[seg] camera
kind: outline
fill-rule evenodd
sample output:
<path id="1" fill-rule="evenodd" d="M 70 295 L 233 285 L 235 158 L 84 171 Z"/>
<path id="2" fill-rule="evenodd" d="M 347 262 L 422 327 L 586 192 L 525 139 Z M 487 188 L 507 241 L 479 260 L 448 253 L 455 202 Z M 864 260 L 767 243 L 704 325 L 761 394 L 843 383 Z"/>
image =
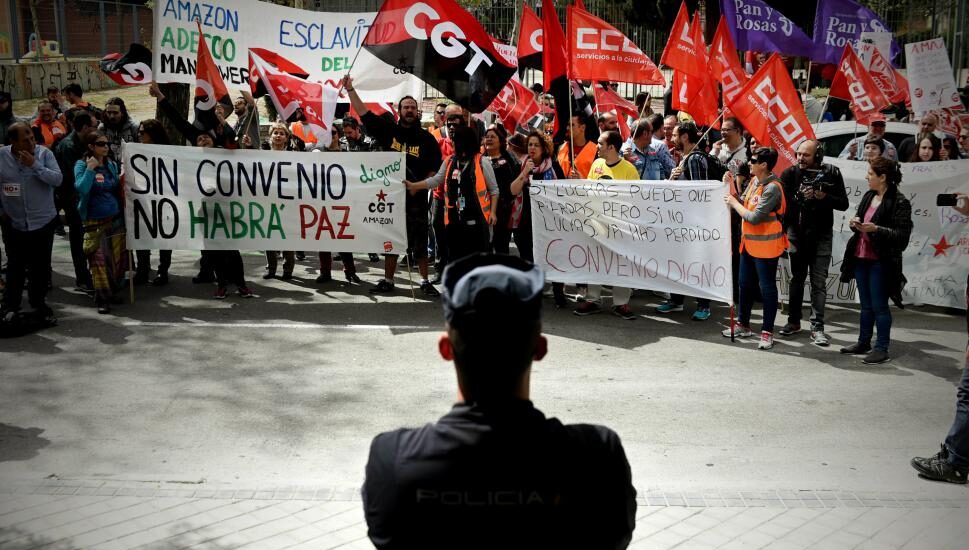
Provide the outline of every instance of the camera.
<path id="1" fill-rule="evenodd" d="M 801 181 L 800 188 L 796 194 L 796 198 L 799 202 L 805 200 L 803 193 L 804 188 L 811 188 L 815 193 L 819 192 L 823 192 L 827 193 L 834 185 L 826 179 L 821 169 L 806 169 L 801 171 Z"/>

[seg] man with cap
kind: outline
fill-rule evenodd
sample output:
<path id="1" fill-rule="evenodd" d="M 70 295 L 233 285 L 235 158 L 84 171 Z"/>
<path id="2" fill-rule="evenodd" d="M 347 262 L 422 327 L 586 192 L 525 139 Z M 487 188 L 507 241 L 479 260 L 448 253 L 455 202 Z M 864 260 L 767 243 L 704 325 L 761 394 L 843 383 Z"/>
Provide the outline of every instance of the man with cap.
<path id="1" fill-rule="evenodd" d="M 868 134 L 852 139 L 839 154 L 839 158 L 851 160 L 865 160 L 864 155 L 864 145 L 867 140 L 876 138 L 884 140 L 885 147 L 882 156 L 890 160 L 898 161 L 898 154 L 895 146 L 885 138 L 886 128 L 885 118 L 872 120 L 869 125 Z"/>
<path id="2" fill-rule="evenodd" d="M 377 548 L 586 548 L 607 549 L 628 547 L 634 527 L 636 504 L 630 469 L 620 439 L 611 429 L 594 425 L 564 425 L 556 418 L 546 418 L 529 400 L 531 362 L 545 357 L 548 341 L 541 334 L 541 310 L 544 276 L 537 267 L 515 256 L 475 254 L 453 262 L 443 273 L 444 332 L 437 347 L 443 359 L 454 362 L 458 389 L 458 403 L 438 422 L 414 429 L 401 429 L 380 434 L 372 441 L 362 494 L 369 537 Z M 493 329 L 502 326 L 500 338 Z"/>

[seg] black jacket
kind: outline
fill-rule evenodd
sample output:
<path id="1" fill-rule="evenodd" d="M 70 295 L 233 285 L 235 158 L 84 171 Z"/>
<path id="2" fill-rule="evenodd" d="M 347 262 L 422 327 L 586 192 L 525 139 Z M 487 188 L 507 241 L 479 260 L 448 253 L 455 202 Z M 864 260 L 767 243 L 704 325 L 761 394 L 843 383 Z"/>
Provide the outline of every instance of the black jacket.
<path id="1" fill-rule="evenodd" d="M 826 182 L 826 195 L 824 199 L 803 199 L 799 191 L 802 181 L 802 170 L 796 165 L 786 168 L 779 178 L 783 184 L 787 206 L 787 210 L 784 216 L 784 223 L 790 240 L 801 247 L 810 246 L 824 239 L 829 239 L 833 236 L 834 210 L 843 211 L 847 210 L 849 203 L 843 177 L 837 166 L 822 163 L 820 168 L 822 181 Z"/>
<path id="2" fill-rule="evenodd" d="M 906 280 L 902 272 L 902 254 L 908 245 L 913 227 L 910 201 L 896 189 L 890 189 L 885 194 L 871 221 L 880 228 L 876 231 L 868 234 L 874 249 L 883 267 L 883 272 L 887 278 L 888 295 L 900 306 L 900 294 Z M 854 279 L 854 271 L 857 260 L 855 254 L 861 233 L 852 228 L 853 234 L 847 243 L 841 269 L 841 282 L 848 282 Z M 869 190 L 862 198 L 855 215 L 862 220 L 877 192 Z"/>
<path id="3" fill-rule="evenodd" d="M 548 419 L 528 401 L 519 401 L 492 408 L 460 403 L 435 424 L 379 434 L 372 442 L 362 494 L 369 537 L 378 549 L 513 549 L 566 548 L 613 549 L 628 547 L 635 522 L 636 501 L 629 464 L 618 436 L 606 427 L 591 425 L 564 425 L 556 419 Z"/>

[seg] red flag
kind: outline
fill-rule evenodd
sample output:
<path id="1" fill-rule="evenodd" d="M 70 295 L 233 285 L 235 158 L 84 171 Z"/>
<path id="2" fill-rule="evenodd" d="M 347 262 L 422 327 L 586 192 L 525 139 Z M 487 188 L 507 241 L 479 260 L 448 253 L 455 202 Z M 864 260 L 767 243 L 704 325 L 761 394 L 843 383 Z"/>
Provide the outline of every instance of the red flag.
<path id="1" fill-rule="evenodd" d="M 541 108 L 535 100 L 533 92 L 517 80 L 511 79 L 489 108 L 496 113 L 510 134 L 515 132 L 518 126 L 527 126 L 528 121 L 541 113 Z"/>
<path id="2" fill-rule="evenodd" d="M 250 49 L 249 58 L 251 74 L 255 74 L 267 92 L 280 116 L 288 122 L 300 120 L 316 136 L 318 144 L 326 146 L 330 143 L 332 136 L 330 131 L 337 101 L 337 89 L 317 82 L 310 82 L 273 69 L 258 56 L 254 51 Z"/>
<path id="3" fill-rule="evenodd" d="M 571 6 L 567 10 L 569 37 L 569 77 L 578 80 L 602 80 L 648 84 L 665 85 L 665 80 L 657 67 L 635 44 L 616 29 L 604 21 L 577 7 Z"/>
<path id="4" fill-rule="evenodd" d="M 694 55 L 694 60 L 691 65 L 703 69 L 699 76 L 677 69 L 674 74 L 673 107 L 687 112 L 692 116 L 698 125 L 719 127 L 718 90 L 713 77 L 707 69 L 708 63 L 705 44 L 703 40 L 699 17 L 695 17 L 689 29 L 691 43 L 695 45 L 693 49 Z"/>
<path id="5" fill-rule="evenodd" d="M 197 22 L 199 33 L 199 41 L 197 49 L 195 108 L 197 112 L 209 112 L 214 114 L 214 109 L 217 103 L 222 103 L 230 108 L 232 104 L 229 98 L 228 90 L 208 48 L 200 23 Z"/>
<path id="6" fill-rule="evenodd" d="M 566 40 L 552 0 L 542 0 L 543 44 L 543 75 L 546 91 L 550 91 L 552 82 L 556 79 L 566 77 L 567 72 L 566 59 Z"/>
<path id="7" fill-rule="evenodd" d="M 869 73 L 876 84 L 885 96 L 893 103 L 903 102 L 908 100 L 908 88 L 907 81 L 902 81 L 899 74 L 877 48 L 873 48 L 869 65 Z"/>
<path id="8" fill-rule="evenodd" d="M 593 89 L 597 109 L 601 112 L 615 111 L 621 135 L 624 141 L 630 137 L 630 129 L 626 121 L 627 116 L 637 119 L 639 114 L 634 103 L 627 100 L 608 88 L 597 84 L 592 87 Z"/>
<path id="9" fill-rule="evenodd" d="M 788 167 L 797 163 L 795 152 L 798 146 L 803 140 L 816 138 L 802 106 L 799 94 L 792 81 L 789 73 L 779 55 L 775 53 L 769 59 L 750 79 L 730 105 L 730 109 L 760 145 L 776 149 L 779 156 L 774 172 L 779 173 Z"/>
<path id="10" fill-rule="evenodd" d="M 523 4 L 522 16 L 517 47 L 518 63 L 519 67 L 527 67 L 539 70 L 543 69 L 542 63 L 543 41 L 543 22 L 527 4 Z"/>
<path id="11" fill-rule="evenodd" d="M 712 42 L 709 54 L 709 65 L 710 71 L 722 86 L 723 96 L 725 105 L 732 101 L 749 79 L 740 62 L 737 51 L 725 19 L 722 15 Z"/>
<path id="12" fill-rule="evenodd" d="M 839 66 L 839 70 L 833 81 L 829 92 L 829 96 L 849 100 L 851 109 L 858 123 L 865 125 L 869 124 L 871 117 L 890 105 L 890 101 L 885 96 L 867 71 L 849 43 L 845 45 Z"/>
<path id="13" fill-rule="evenodd" d="M 491 38 L 477 19 L 452 0 L 385 0 L 377 14 L 362 45 L 376 57 L 400 71 L 409 72 L 472 112 L 479 113 L 486 109 L 516 71 L 515 67 L 496 51 Z"/>
<path id="14" fill-rule="evenodd" d="M 701 76 L 704 68 L 698 67 L 695 64 L 698 49 L 691 31 L 690 19 L 685 2 L 682 2 L 675 20 L 666 46 L 661 57 L 660 64 L 688 74 L 694 76 Z"/>

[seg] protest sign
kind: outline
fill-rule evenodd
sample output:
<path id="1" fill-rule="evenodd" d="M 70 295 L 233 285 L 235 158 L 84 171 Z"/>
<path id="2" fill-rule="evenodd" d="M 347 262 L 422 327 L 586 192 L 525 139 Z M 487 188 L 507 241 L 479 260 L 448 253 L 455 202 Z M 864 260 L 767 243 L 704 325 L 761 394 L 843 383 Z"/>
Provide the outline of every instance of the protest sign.
<path id="1" fill-rule="evenodd" d="M 961 106 L 958 90 L 955 83 L 945 44 L 942 38 L 934 39 L 905 45 L 907 73 L 913 110 L 918 117 L 929 111 Z"/>
<path id="2" fill-rule="evenodd" d="M 914 226 L 909 244 L 903 255 L 903 272 L 908 280 L 902 295 L 904 304 L 924 304 L 965 309 L 963 295 L 966 278 L 966 267 L 969 263 L 969 217 L 960 215 L 950 207 L 936 207 L 937 194 L 960 192 L 969 194 L 969 160 L 939 162 L 900 164 L 903 176 L 900 190 L 912 204 L 912 217 Z M 824 161 L 839 167 L 843 175 L 849 200 L 849 208 L 844 212 L 835 212 L 832 256 L 827 283 L 828 302 L 857 303 L 855 282 L 841 283 L 839 278 L 846 245 L 852 234 L 847 221 L 856 215 L 857 205 L 869 187 L 865 177 L 868 165 L 864 162 L 829 158 Z M 784 300 L 789 292 L 790 264 L 784 259 L 779 266 L 779 289 Z M 810 296 L 809 287 L 807 283 L 805 296 Z"/>
<path id="3" fill-rule="evenodd" d="M 875 49 L 887 60 L 891 59 L 895 43 L 893 33 L 889 31 L 865 31 L 860 34 L 860 39 L 856 48 L 857 53 L 864 63 L 867 69 L 871 61 L 871 55 Z"/>
<path id="4" fill-rule="evenodd" d="M 387 66 L 365 50 L 353 61 L 376 16 L 376 12 L 356 13 L 336 13 L 302 10 L 254 0 L 208 0 L 201 2 L 190 0 L 157 0 L 153 11 L 154 19 L 152 71 L 155 81 L 162 83 L 173 82 L 194 83 L 198 35 L 196 19 L 200 22 L 213 57 L 227 85 L 236 89 L 248 86 L 248 48 L 262 48 L 276 53 L 305 70 L 311 82 L 329 82 L 334 88 L 353 63 L 354 86 L 365 101 L 396 100 L 405 95 L 421 96 L 420 81 L 400 71 L 385 70 Z"/>
<path id="5" fill-rule="evenodd" d="M 731 303 L 732 289 L 729 213 L 722 199 L 728 189 L 722 182 L 706 181 L 532 180 L 530 190 L 535 262 L 545 271 L 547 279 L 554 282 L 600 284 L 665 291 Z"/>
<path id="6" fill-rule="evenodd" d="M 285 250 L 400 253 L 406 249 L 404 201 L 404 158 L 400 153 L 311 153 L 178 147 L 125 143 L 124 150 L 127 247 L 131 249 L 212 250 Z"/>

